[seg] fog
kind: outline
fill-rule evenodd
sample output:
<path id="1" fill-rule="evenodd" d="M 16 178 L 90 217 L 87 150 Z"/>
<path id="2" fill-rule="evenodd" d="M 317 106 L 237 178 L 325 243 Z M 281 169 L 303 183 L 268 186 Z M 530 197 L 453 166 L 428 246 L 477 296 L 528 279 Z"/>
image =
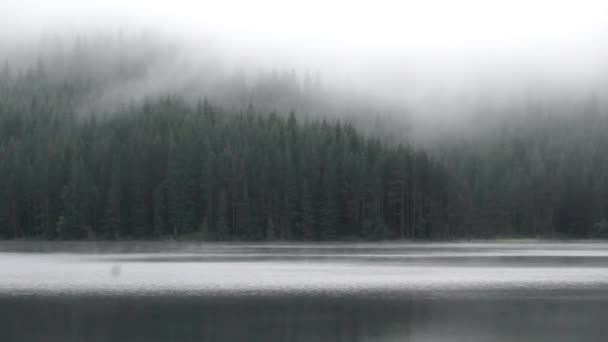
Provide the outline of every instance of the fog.
<path id="1" fill-rule="evenodd" d="M 48 46 L 69 46 L 76 37 L 114 34 L 129 37 L 131 43 L 98 48 L 105 54 L 127 54 L 131 59 L 158 47 L 167 53 L 156 59 L 143 77 L 132 78 L 95 97 L 95 103 L 106 104 L 126 95 L 134 99 L 169 92 L 181 92 L 212 97 L 211 92 L 218 92 L 217 79 L 254 82 L 260 74 L 277 72 L 294 73 L 299 79 L 316 78 L 324 87 L 332 111 L 349 111 L 345 107 L 402 117 L 419 124 L 419 132 L 439 131 L 442 126 L 452 129 L 480 112 L 497 114 L 521 110 L 533 102 L 549 103 L 564 112 L 593 96 L 603 106 L 608 73 L 608 3 L 593 0 L 483 1 L 479 0 L 449 1 L 307 1 L 297 2 L 273 0 L 255 1 L 128 1 L 24 0 L 0 5 L 0 57 L 12 64 L 32 63 L 42 54 L 50 54 Z M 254 102 L 251 94 L 240 105 Z"/>
<path id="2" fill-rule="evenodd" d="M 0 0 L 0 241 L 0 265 L 0 341 L 197 341 L 604 341 L 607 334 L 608 298 L 608 11 L 608 0 L 213 0 Z"/>

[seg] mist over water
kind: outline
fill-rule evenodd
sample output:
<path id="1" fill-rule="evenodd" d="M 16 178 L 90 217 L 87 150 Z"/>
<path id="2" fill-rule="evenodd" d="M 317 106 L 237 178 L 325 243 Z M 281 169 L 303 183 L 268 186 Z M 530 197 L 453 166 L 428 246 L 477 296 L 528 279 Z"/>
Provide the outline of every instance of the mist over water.
<path id="1" fill-rule="evenodd" d="M 296 244 L 208 244 L 108 243 L 93 245 L 89 243 L 54 244 L 32 243 L 2 244 L 0 275 L 0 315 L 4 326 L 0 336 L 5 341 L 44 339 L 50 341 L 184 341 L 201 339 L 207 341 L 336 341 L 394 341 L 406 339 L 413 341 L 465 341 L 490 339 L 494 341 L 568 341 L 574 339 L 601 341 L 606 332 L 603 322 L 606 312 L 608 276 L 608 247 L 604 244 L 507 244 L 336 244 L 318 245 Z M 37 329 L 23 329 L 19 322 L 33 319 L 37 322 Z"/>
<path id="2" fill-rule="evenodd" d="M 603 244 L 423 244 L 411 246 L 400 244 L 324 245 L 218 244 L 104 243 L 95 245 L 86 242 L 69 244 L 14 243 L 4 245 L 2 259 L 2 278 L 0 292 L 10 295 L 35 294 L 112 294 L 147 295 L 168 293 L 188 295 L 264 295 L 317 294 L 324 295 L 381 294 L 385 296 L 412 293 L 439 295 L 443 292 L 460 291 L 481 293 L 491 290 L 505 290 L 503 296 L 521 287 L 528 291 L 546 291 L 576 288 L 600 289 L 607 285 L 608 248 Z"/>
<path id="3" fill-rule="evenodd" d="M 0 238 L 18 240 L 0 243 L 0 341 L 416 341 L 604 341 L 608 335 L 608 246 L 605 242 L 429 243 L 435 240 L 514 238 L 588 239 L 608 237 L 608 21 L 608 2 L 596 0 L 568 1 L 530 0 L 325 1 L 235 0 L 213 1 L 23 0 L 0 2 Z M 350 241 L 409 240 L 413 243 L 339 243 L 340 238 Z"/>

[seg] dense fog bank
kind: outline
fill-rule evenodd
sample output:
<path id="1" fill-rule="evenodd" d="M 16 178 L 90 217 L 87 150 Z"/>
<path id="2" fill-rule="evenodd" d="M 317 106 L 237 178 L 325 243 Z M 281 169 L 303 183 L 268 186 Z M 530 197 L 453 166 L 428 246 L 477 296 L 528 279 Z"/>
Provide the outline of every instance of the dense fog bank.
<path id="1" fill-rule="evenodd" d="M 298 239 L 308 240 L 408 238 L 412 239 L 514 237 L 604 237 L 608 230 L 608 161 L 604 155 L 608 117 L 595 96 L 571 107 L 580 113 L 551 112 L 550 106 L 538 106 L 510 120 L 490 120 L 486 133 L 447 137 L 432 143 L 422 143 L 392 119 L 376 117 L 363 135 L 358 128 L 365 124 L 354 116 L 324 115 L 323 96 L 311 94 L 309 102 L 319 106 L 313 114 L 294 110 L 284 111 L 268 110 L 251 102 L 244 109 L 238 105 L 216 105 L 200 92 L 198 99 L 183 94 L 180 88 L 124 103 L 114 103 L 85 109 L 108 84 L 119 84 L 146 74 L 148 63 L 137 60 L 125 65 L 125 58 L 109 55 L 119 61 L 73 64 L 61 73 L 46 59 L 40 59 L 26 68 L 4 67 L 0 84 L 0 173 L 7 181 L 2 185 L 0 227 L 4 238 L 115 239 L 176 237 L 216 240 Z M 303 97 L 299 89 L 292 98 L 279 78 L 273 78 L 266 90 L 271 99 L 296 102 Z M 398 134 L 389 138 L 390 129 Z M 73 62 L 88 61 L 77 57 Z"/>
<path id="2" fill-rule="evenodd" d="M 171 4 L 115 1 L 91 2 L 26 0 L 0 8 L 0 89 L 0 172 L 7 181 L 2 185 L 0 227 L 4 238 L 141 238 L 191 235 L 207 239 L 331 239 L 531 237 L 600 237 L 608 235 L 608 161 L 606 157 L 608 121 L 608 45 L 604 3 L 592 1 L 555 3 L 514 1 L 495 4 L 478 1 L 370 4 L 345 2 L 290 4 L 275 1 L 204 3 L 181 0 Z M 271 173 L 274 179 L 259 185 L 250 175 Z M 210 179 L 202 177 L 207 167 L 218 168 Z"/>

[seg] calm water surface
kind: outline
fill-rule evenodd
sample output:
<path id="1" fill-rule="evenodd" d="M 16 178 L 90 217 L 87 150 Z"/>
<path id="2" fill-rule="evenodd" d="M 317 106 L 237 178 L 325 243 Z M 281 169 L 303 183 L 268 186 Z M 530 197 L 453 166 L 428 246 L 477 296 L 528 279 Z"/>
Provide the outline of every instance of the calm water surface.
<path id="1" fill-rule="evenodd" d="M 0 248 L 0 341 L 397 341 L 608 341 L 608 244 L 598 243 L 556 244 L 543 243 L 495 244 L 368 244 L 304 245 L 133 243 L 1 243 Z"/>

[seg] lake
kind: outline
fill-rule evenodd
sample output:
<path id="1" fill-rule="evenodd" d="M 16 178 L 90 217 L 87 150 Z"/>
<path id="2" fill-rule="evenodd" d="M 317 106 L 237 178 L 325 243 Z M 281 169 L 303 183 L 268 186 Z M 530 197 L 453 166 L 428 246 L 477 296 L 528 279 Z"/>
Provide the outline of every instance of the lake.
<path id="1" fill-rule="evenodd" d="M 60 243 L 0 242 L 0 341 L 280 341 L 605 341 L 608 335 L 608 243 L 404 243 L 370 244 L 205 244 L 164 242 L 122 243 Z"/>

